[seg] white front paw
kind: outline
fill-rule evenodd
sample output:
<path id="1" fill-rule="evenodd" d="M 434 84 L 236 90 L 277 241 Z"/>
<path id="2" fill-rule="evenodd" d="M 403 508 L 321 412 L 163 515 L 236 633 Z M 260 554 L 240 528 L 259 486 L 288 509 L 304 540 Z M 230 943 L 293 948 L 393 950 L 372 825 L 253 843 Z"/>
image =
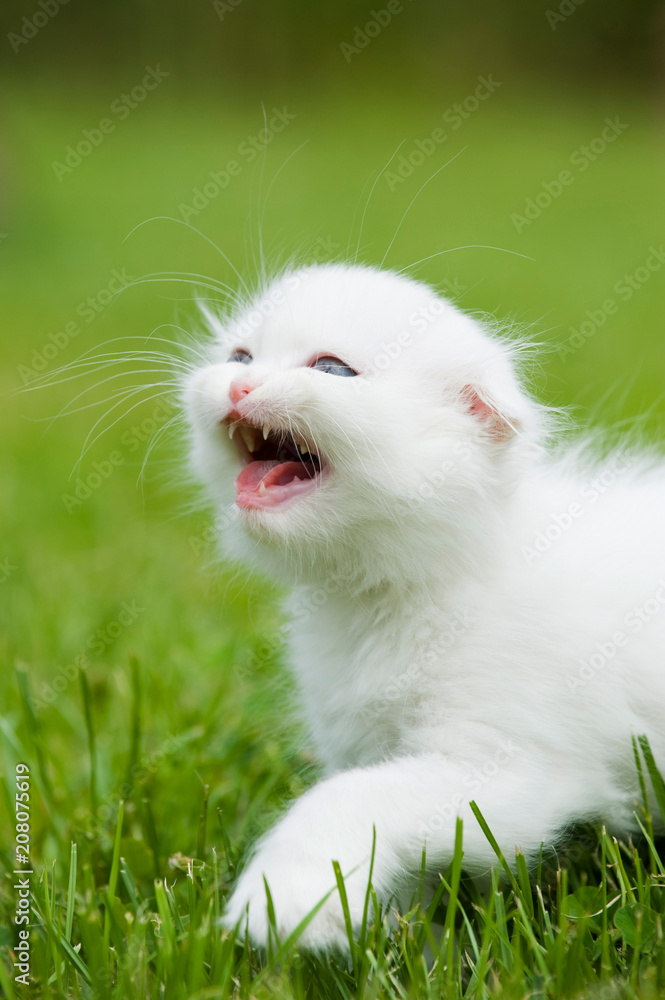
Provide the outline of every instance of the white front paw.
<path id="1" fill-rule="evenodd" d="M 321 849 L 313 854 L 309 845 L 287 842 L 274 835 L 267 840 L 241 875 L 224 916 L 225 926 L 232 928 L 238 926 L 242 936 L 246 933 L 255 945 L 265 947 L 269 937 L 269 921 L 264 876 L 269 888 L 274 910 L 277 933 L 280 941 L 284 941 L 323 898 L 328 897 L 297 940 L 301 945 L 313 950 L 349 949 L 343 911 L 332 864 L 333 852 L 328 856 Z M 367 878 L 356 871 L 351 877 L 344 877 L 353 929 L 357 933 L 362 922 Z"/>

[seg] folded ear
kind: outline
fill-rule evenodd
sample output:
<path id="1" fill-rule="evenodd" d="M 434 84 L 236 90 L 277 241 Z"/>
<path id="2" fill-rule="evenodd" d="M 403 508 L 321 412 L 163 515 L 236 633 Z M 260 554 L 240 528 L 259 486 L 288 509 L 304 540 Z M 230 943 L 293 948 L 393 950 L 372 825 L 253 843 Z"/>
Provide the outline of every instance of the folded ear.
<path id="1" fill-rule="evenodd" d="M 499 443 L 503 443 L 517 433 L 520 428 L 520 421 L 506 413 L 504 408 L 483 389 L 472 385 L 465 385 L 462 390 L 462 398 L 467 410 L 479 423 L 489 437 Z"/>

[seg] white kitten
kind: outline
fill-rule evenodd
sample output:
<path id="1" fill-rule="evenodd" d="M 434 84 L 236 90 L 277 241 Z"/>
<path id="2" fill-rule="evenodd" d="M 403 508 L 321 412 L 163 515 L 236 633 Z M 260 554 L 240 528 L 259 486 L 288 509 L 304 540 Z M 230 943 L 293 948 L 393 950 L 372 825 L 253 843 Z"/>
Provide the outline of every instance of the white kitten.
<path id="1" fill-rule="evenodd" d="M 475 799 L 508 858 L 519 845 L 529 858 L 573 821 L 601 819 L 617 832 L 633 831 L 640 798 L 630 736 L 647 734 L 660 768 L 665 765 L 665 475 L 654 461 L 621 452 L 592 467 L 581 449 L 550 455 L 543 443 L 552 426 L 547 411 L 528 396 L 514 372 L 518 346 L 494 336 L 420 282 L 367 268 L 332 265 L 301 269 L 278 278 L 243 311 L 225 321 L 209 316 L 215 339 L 208 364 L 190 377 L 185 393 L 197 473 L 205 481 L 219 514 L 224 550 L 292 583 L 291 658 L 313 742 L 328 775 L 297 801 L 261 842 L 240 878 L 226 916 L 230 926 L 247 918 L 250 938 L 263 945 L 268 935 L 264 875 L 270 886 L 279 933 L 286 936 L 335 884 L 332 859 L 342 866 L 355 929 L 362 919 L 374 826 L 377 846 L 372 882 L 381 901 L 415 885 L 424 845 L 432 872 L 450 862 L 456 815 L 464 819 L 464 864 L 469 873 L 485 873 L 497 860 L 467 803 Z M 340 898 L 335 890 L 307 929 L 302 942 L 312 947 L 346 946 Z"/>

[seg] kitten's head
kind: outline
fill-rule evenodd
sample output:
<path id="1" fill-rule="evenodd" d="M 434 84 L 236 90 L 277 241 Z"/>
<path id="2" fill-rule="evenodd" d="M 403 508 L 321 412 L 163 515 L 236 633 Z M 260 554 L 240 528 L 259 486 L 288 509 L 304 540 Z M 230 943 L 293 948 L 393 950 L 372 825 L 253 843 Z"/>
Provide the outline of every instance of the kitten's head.
<path id="1" fill-rule="evenodd" d="M 214 337 L 209 363 L 189 377 L 184 399 L 192 432 L 194 468 L 207 486 L 218 511 L 225 547 L 236 555 L 263 555 L 288 575 L 343 575 L 367 586 L 393 578 L 423 576 L 423 565 L 432 559 L 463 561 L 488 528 L 516 474 L 516 456 L 535 435 L 538 411 L 519 386 L 511 362 L 511 348 L 486 333 L 479 324 L 423 284 L 395 274 L 357 266 L 323 265 L 290 272 L 276 279 L 250 306 L 226 320 L 207 315 Z"/>

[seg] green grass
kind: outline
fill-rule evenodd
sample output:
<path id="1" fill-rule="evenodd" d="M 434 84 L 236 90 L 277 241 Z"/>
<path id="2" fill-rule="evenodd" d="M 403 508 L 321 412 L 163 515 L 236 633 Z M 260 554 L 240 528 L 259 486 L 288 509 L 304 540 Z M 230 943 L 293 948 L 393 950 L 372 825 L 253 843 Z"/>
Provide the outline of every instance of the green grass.
<path id="1" fill-rule="evenodd" d="M 131 288 L 85 323 L 76 307 L 107 287 L 114 268 L 136 277 L 161 270 L 196 272 L 233 282 L 232 270 L 205 241 L 174 223 L 152 222 L 122 242 L 135 225 L 152 216 L 171 215 L 263 125 L 259 104 L 223 95 L 186 101 L 165 83 L 62 183 L 49 166 L 84 129 L 94 126 L 123 85 L 84 94 L 19 91 L 15 96 L 7 180 L 9 210 L 0 243 L 4 371 L 0 570 L 0 742 L 3 800 L 0 810 L 0 947 L 3 961 L 0 986 L 8 997 L 29 995 L 11 979 L 14 779 L 17 761 L 31 767 L 32 995 L 47 997 L 503 997 L 656 997 L 665 991 L 663 845 L 618 843 L 600 830 L 577 830 L 565 850 L 545 857 L 531 880 L 521 862 L 514 882 L 499 883 L 499 859 L 491 889 L 481 891 L 464 877 L 460 851 L 442 877 L 443 898 L 435 915 L 404 914 L 397 932 L 372 922 L 350 965 L 303 956 L 296 946 L 262 957 L 219 931 L 218 917 L 249 842 L 316 777 L 316 764 L 284 721 L 289 688 L 279 640 L 281 622 L 274 589 L 214 560 L 209 523 L 177 480 L 178 444 L 156 448 L 138 485 L 145 451 L 168 412 L 148 424 L 154 402 L 124 417 L 98 441 L 77 472 L 84 481 L 100 466 L 109 472 L 80 504 L 71 505 L 76 476 L 70 480 L 95 411 L 43 424 L 72 397 L 70 385 L 12 398 L 21 371 L 66 324 L 78 320 L 82 331 L 58 353 L 56 365 L 119 335 L 146 336 L 162 322 L 192 323 L 189 285 L 143 285 Z M 600 425 L 649 412 L 648 426 L 655 429 L 665 410 L 661 397 L 665 342 L 661 336 L 665 269 L 655 273 L 570 357 L 555 348 L 611 295 L 622 275 L 641 266 L 665 230 L 660 122 L 653 108 L 638 96 L 539 94 L 508 80 L 414 175 L 393 191 L 377 182 L 361 239 L 364 260 L 379 261 L 419 186 L 454 153 L 465 150 L 423 190 L 398 233 L 387 263 L 400 267 L 446 248 L 479 244 L 516 251 L 468 249 L 426 261 L 421 276 L 460 289 L 462 305 L 535 324 L 548 345 L 538 389 L 548 402 L 572 404 Z M 474 79 L 424 94 L 391 91 L 267 95 L 266 107 L 287 105 L 297 117 L 268 147 L 263 192 L 289 155 L 305 142 L 276 180 L 265 214 L 265 240 L 275 256 L 323 241 L 344 254 L 356 205 L 355 247 L 363 186 L 404 138 L 407 151 L 439 125 L 443 112 L 473 90 Z M 250 276 L 262 162 L 257 160 L 192 221 Z M 624 116 L 630 128 L 521 234 L 510 220 L 614 114 Z"/>

